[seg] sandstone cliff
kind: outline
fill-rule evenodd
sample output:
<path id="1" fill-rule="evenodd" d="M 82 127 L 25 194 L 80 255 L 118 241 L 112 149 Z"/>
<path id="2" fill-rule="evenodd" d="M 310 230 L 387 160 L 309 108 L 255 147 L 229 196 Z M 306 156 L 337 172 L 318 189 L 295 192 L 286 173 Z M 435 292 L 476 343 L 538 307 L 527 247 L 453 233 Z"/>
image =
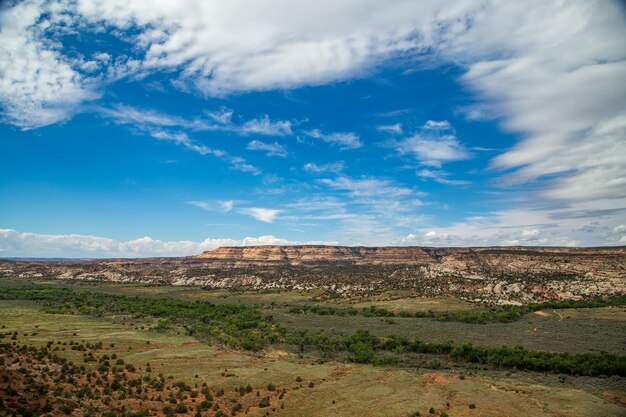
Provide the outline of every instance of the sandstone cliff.
<path id="1" fill-rule="evenodd" d="M 360 293 L 375 293 L 392 289 L 409 290 L 424 296 L 447 295 L 475 301 L 504 304 L 557 299 L 569 299 L 626 294 L 626 248 L 556 248 L 526 247 L 459 248 L 309 246 L 291 246 L 223 247 L 193 257 L 149 259 L 113 259 L 89 261 L 63 261 L 47 262 L 25 261 L 0 261 L 0 277 L 43 278 L 101 281 L 156 283 L 174 285 L 196 285 L 212 288 L 280 289 L 295 290 L 321 289 L 331 296 L 347 296 Z"/>
<path id="2" fill-rule="evenodd" d="M 360 264 L 371 264 L 375 265 L 386 264 L 421 264 L 430 263 L 434 261 L 422 248 L 416 247 L 356 247 L 312 245 L 290 246 L 271 246 L 240 247 L 223 247 L 200 254 L 195 258 L 218 261 L 249 262 L 276 262 L 294 265 L 309 262 L 346 262 Z"/>

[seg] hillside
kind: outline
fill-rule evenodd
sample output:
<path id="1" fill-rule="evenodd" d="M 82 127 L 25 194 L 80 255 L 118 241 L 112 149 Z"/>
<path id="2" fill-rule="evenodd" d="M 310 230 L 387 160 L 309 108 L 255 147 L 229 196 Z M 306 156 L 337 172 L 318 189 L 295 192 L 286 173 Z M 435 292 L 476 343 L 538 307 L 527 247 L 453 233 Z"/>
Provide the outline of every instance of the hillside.
<path id="1" fill-rule="evenodd" d="M 0 276 L 30 278 L 55 278 L 77 280 L 152 283 L 179 285 L 195 285 L 213 288 L 225 288 L 321 290 L 330 297 L 380 292 L 395 289 L 410 290 L 425 296 L 450 295 L 470 300 L 504 304 L 559 299 L 571 299 L 622 294 L 626 294 L 626 248 L 581 248 L 507 247 L 474 248 L 379 247 L 312 246 L 293 246 L 222 247 L 196 256 L 179 258 L 119 259 L 45 262 L 8 260 L 0 262 Z"/>

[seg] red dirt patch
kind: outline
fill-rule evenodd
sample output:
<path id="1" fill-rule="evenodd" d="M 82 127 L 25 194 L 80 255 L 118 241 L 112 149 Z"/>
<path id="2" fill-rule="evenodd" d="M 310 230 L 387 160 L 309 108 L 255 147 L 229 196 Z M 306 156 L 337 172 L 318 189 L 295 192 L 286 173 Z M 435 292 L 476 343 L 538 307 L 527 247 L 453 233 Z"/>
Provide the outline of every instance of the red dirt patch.
<path id="1" fill-rule="evenodd" d="M 612 402 L 622 406 L 626 406 L 626 394 L 607 391 L 602 392 L 602 397 Z"/>
<path id="2" fill-rule="evenodd" d="M 449 382 L 442 374 L 434 373 L 424 373 L 423 376 L 427 385 L 446 383 Z"/>
<path id="3" fill-rule="evenodd" d="M 350 375 L 354 372 L 353 371 L 352 367 L 340 367 L 338 366 L 333 369 L 331 373 L 331 376 L 336 377 L 338 377 Z"/>

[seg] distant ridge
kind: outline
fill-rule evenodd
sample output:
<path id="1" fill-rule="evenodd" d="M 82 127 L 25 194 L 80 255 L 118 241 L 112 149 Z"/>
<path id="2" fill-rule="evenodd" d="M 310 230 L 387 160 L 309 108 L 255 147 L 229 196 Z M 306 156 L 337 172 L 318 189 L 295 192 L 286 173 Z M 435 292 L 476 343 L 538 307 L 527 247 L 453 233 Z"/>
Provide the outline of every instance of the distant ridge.
<path id="1" fill-rule="evenodd" d="M 29 262 L 63 262 L 84 261 L 90 261 L 99 259 L 101 258 L 75 258 L 53 257 L 0 257 L 0 260 L 22 261 Z"/>
<path id="2" fill-rule="evenodd" d="M 608 247 L 604 248 L 541 247 L 456 247 L 452 248 L 409 246 L 387 246 L 375 247 L 353 246 L 317 245 L 262 245 L 260 246 L 224 246 L 210 251 L 206 251 L 193 258 L 206 260 L 240 262 L 263 262 L 296 264 L 310 262 L 349 262 L 357 264 L 428 264 L 439 261 L 444 256 L 478 253 L 488 254 L 503 253 L 523 255 L 530 254 L 537 254 L 564 253 L 569 254 L 594 252 L 611 253 L 623 251 L 623 248 Z"/>
<path id="3" fill-rule="evenodd" d="M 408 290 L 423 296 L 452 296 L 474 301 L 502 304 L 521 304 L 543 300 L 557 300 L 626 295 L 626 247 L 587 248 L 519 247 L 448 248 L 432 247 L 361 247 L 310 245 L 286 246 L 268 246 L 222 247 L 195 256 L 164 258 L 157 258 L 42 261 L 24 260 L 0 260 L 0 277 L 24 279 L 54 278 L 68 280 L 134 282 L 149 284 L 192 285 L 213 288 L 269 290 L 320 290 L 327 296 L 343 296 L 393 290 Z"/>

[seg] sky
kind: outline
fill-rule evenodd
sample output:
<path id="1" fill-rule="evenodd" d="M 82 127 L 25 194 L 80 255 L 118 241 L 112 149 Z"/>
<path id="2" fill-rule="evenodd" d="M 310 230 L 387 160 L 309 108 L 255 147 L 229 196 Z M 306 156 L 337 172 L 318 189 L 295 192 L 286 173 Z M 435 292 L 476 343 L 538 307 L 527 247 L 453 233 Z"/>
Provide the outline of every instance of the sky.
<path id="1" fill-rule="evenodd" d="M 277 0 L 247 1 L 50 0 L 46 1 L 4 1 L 0 7 L 0 257 L 123 257 L 191 255 L 225 245 L 302 244 L 457 246 L 530 245 L 553 246 L 626 245 L 626 10 L 618 1 L 441 1 L 361 0 L 298 2 Z"/>

